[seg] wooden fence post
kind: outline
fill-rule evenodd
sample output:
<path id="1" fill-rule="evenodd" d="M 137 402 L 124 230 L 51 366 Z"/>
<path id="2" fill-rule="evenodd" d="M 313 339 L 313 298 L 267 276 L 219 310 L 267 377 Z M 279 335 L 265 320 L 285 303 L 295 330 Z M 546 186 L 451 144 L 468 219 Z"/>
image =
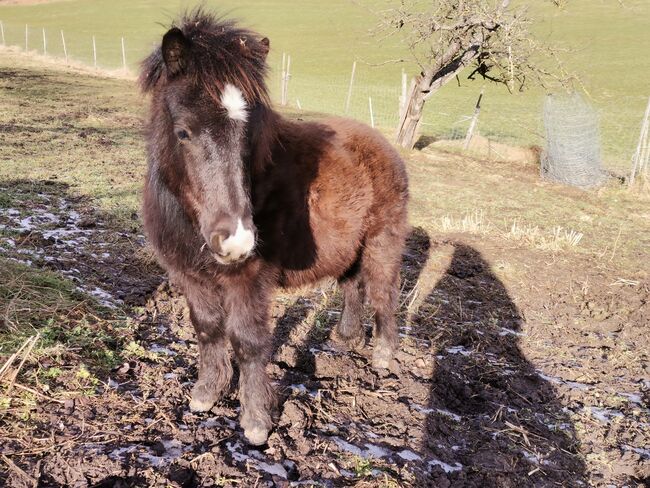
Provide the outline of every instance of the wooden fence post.
<path id="1" fill-rule="evenodd" d="M 28 49 L 28 26 L 29 25 L 25 24 L 25 50 L 27 53 Z"/>
<path id="2" fill-rule="evenodd" d="M 645 130 L 645 134 L 641 136 L 640 140 L 641 148 L 640 157 L 638 165 L 637 174 L 647 177 L 648 173 L 648 160 L 650 156 L 650 149 L 649 145 L 650 141 L 650 119 L 646 119 Z M 650 106 L 650 100 L 649 103 Z"/>
<path id="3" fill-rule="evenodd" d="M 123 68 L 126 72 L 127 68 L 126 59 L 125 48 L 124 37 L 122 37 L 121 40 L 122 54 Z"/>
<path id="4" fill-rule="evenodd" d="M 5 40 L 4 28 L 3 23 L 4 22 L 0 21 L 0 32 L 2 40 L 2 44 L 3 46 L 6 45 Z"/>
<path id="5" fill-rule="evenodd" d="M 61 35 L 62 42 L 64 53 L 66 65 L 68 62 L 68 55 L 65 40 L 63 30 L 60 31 Z"/>
<path id="6" fill-rule="evenodd" d="M 645 165 L 645 161 L 642 159 L 644 155 L 644 143 L 646 147 L 647 145 L 648 134 L 650 119 L 650 99 L 649 99 L 642 123 L 640 136 L 636 150 L 633 159 L 633 164 L 628 186 L 631 187 L 634 183 L 636 177 L 642 170 L 642 165 Z"/>
<path id="7" fill-rule="evenodd" d="M 464 146 L 464 150 L 466 151 L 468 150 L 475 131 L 479 116 L 481 108 L 481 103 L 484 93 L 484 89 L 482 89 L 478 99 L 472 119 L 465 139 Z"/>
<path id="8" fill-rule="evenodd" d="M 46 33 L 44 28 L 42 29 L 43 39 L 43 53 L 45 57 L 47 54 L 47 46 Z"/>
<path id="9" fill-rule="evenodd" d="M 356 68 L 356 61 L 354 61 L 352 67 L 352 69 L 350 81 L 349 88 L 346 100 L 345 107 L 345 114 L 348 114 L 350 106 L 353 86 L 355 76 Z"/>
<path id="10" fill-rule="evenodd" d="M 372 101 L 371 97 L 368 98 L 369 102 L 369 111 L 370 115 L 371 127 L 375 127 L 374 117 L 373 110 Z"/>
<path id="11" fill-rule="evenodd" d="M 285 86 L 286 66 L 286 54 L 284 51 L 282 54 L 282 64 L 280 76 L 280 103 L 283 107 L 285 104 L 285 100 L 284 98 L 285 94 L 284 90 L 285 90 L 284 84 Z"/>
<path id="12" fill-rule="evenodd" d="M 288 90 L 289 80 L 291 76 L 291 71 L 290 73 L 291 65 L 291 56 L 287 54 L 286 63 L 286 69 L 284 77 L 283 94 L 282 101 L 282 105 L 285 106 L 288 104 Z"/>
<path id="13" fill-rule="evenodd" d="M 400 120 L 402 116 L 407 103 L 407 88 L 408 82 L 407 75 L 404 69 L 402 69 L 401 86 L 401 93 L 399 101 L 399 107 L 398 120 Z"/>
<path id="14" fill-rule="evenodd" d="M 92 37 L 93 51 L 94 68 L 96 69 L 97 67 L 97 60 L 96 41 L 94 34 Z"/>

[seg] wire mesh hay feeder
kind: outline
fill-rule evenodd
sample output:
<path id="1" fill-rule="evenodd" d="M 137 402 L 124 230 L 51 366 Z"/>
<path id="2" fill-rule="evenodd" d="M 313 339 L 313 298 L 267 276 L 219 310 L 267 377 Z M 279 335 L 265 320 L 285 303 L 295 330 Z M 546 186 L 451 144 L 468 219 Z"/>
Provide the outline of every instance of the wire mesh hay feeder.
<path id="1" fill-rule="evenodd" d="M 582 188 L 588 188 L 600 185 L 604 182 L 605 176 L 601 166 L 601 151 L 598 114 L 578 93 L 566 96 L 551 95 L 547 96 L 544 105 L 544 121 L 546 136 L 546 151 L 541 160 L 541 173 L 543 178 Z"/>

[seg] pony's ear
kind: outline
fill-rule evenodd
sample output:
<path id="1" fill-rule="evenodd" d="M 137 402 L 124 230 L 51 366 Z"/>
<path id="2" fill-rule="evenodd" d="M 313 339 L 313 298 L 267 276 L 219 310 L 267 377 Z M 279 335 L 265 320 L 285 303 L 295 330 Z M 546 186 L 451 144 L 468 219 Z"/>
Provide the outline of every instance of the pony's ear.
<path id="1" fill-rule="evenodd" d="M 168 72 L 171 76 L 175 76 L 185 70 L 188 63 L 190 42 L 179 28 L 174 27 L 167 32 L 163 37 L 162 44 L 162 54 Z"/>
<path id="2" fill-rule="evenodd" d="M 270 41 L 266 37 L 258 41 L 254 39 L 251 42 L 247 36 L 243 35 L 234 40 L 233 43 L 234 47 L 238 50 L 241 55 L 247 57 L 260 57 L 264 62 L 268 54 Z"/>
<path id="3" fill-rule="evenodd" d="M 268 37 L 265 37 L 260 40 L 261 52 L 264 60 L 265 60 L 269 52 L 270 48 L 270 41 Z"/>

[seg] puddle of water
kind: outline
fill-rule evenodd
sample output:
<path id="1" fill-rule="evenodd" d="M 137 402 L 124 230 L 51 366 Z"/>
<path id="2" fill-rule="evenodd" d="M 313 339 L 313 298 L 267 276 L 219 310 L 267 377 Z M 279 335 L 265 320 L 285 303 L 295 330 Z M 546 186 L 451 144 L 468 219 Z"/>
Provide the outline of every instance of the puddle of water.
<path id="1" fill-rule="evenodd" d="M 152 344 L 150 348 L 149 349 L 150 352 L 162 354 L 169 356 L 173 356 L 177 355 L 177 353 L 163 346 L 156 344 Z"/>
<path id="2" fill-rule="evenodd" d="M 511 335 L 519 337 L 526 336 L 526 334 L 521 332 L 516 331 L 508 328 L 502 327 L 500 327 L 501 331 L 499 333 L 500 336 L 504 336 Z"/>
<path id="3" fill-rule="evenodd" d="M 523 457 L 531 463 L 537 465 L 539 464 L 539 458 L 535 455 L 527 451 L 523 450 L 519 451 L 525 456 Z"/>
<path id="4" fill-rule="evenodd" d="M 460 422 L 462 419 L 462 417 L 447 410 L 443 409 L 436 409 L 435 411 L 440 414 L 447 417 L 451 418 L 457 422 Z"/>
<path id="5" fill-rule="evenodd" d="M 174 440 L 165 440 L 161 441 L 166 451 L 160 456 L 152 454 L 150 451 L 140 453 L 138 457 L 147 461 L 151 466 L 156 467 L 165 466 L 172 463 L 175 460 L 182 456 L 184 452 L 191 450 L 191 446 L 184 446 L 180 441 Z"/>
<path id="6" fill-rule="evenodd" d="M 219 417 L 221 418 L 214 417 L 211 418 L 207 419 L 199 424 L 199 427 L 206 428 L 216 428 L 214 427 L 226 428 L 232 430 L 237 430 L 237 423 L 233 420 L 226 417 Z"/>
<path id="7" fill-rule="evenodd" d="M 621 418 L 625 416 L 623 413 L 617 410 L 598 407 L 592 407 L 584 407 L 594 418 L 604 423 L 609 423 L 613 419 L 617 417 Z"/>
<path id="8" fill-rule="evenodd" d="M 244 462 L 248 461 L 248 465 L 260 471 L 265 472 L 274 476 L 279 476 L 287 480 L 288 474 L 284 466 L 279 463 L 273 463 L 271 464 L 260 460 L 260 458 L 267 459 L 258 451 L 252 450 L 251 454 L 255 453 L 254 456 L 244 452 L 242 445 L 239 441 L 233 442 L 226 442 L 226 446 L 232 457 L 237 462 Z"/>
<path id="9" fill-rule="evenodd" d="M 459 423 L 462 419 L 461 415 L 456 414 L 445 409 L 441 409 L 439 408 L 435 409 L 427 408 L 415 403 L 409 402 L 410 407 L 419 412 L 427 415 L 432 413 L 436 413 L 450 418 Z"/>
<path id="10" fill-rule="evenodd" d="M 130 445 L 132 446 L 128 446 L 120 448 L 115 449 L 109 453 L 108 454 L 109 458 L 114 459 L 121 459 L 124 454 L 128 454 L 131 453 L 136 450 L 139 446 L 137 445 Z"/>
<path id="11" fill-rule="evenodd" d="M 287 480 L 288 475 L 286 470 L 280 463 L 269 464 L 259 461 L 258 464 L 258 468 L 263 471 L 272 475 L 279 476 Z"/>
<path id="12" fill-rule="evenodd" d="M 457 463 L 453 466 L 449 464 L 443 462 L 439 460 L 430 460 L 428 463 L 429 467 L 432 468 L 435 466 L 441 467 L 446 473 L 450 473 L 454 472 L 461 471 L 463 467 L 461 463 Z"/>
<path id="13" fill-rule="evenodd" d="M 398 456 L 407 461 L 411 461 L 420 460 L 422 459 L 421 456 L 407 449 L 406 449 L 397 453 Z"/>
<path id="14" fill-rule="evenodd" d="M 380 458 L 389 457 L 391 453 L 385 448 L 368 443 L 364 443 L 365 449 L 361 448 L 344 440 L 337 436 L 331 437 L 331 439 L 336 443 L 338 447 L 345 451 L 366 459 L 371 458 Z"/>
<path id="15" fill-rule="evenodd" d="M 365 443 L 366 451 L 365 450 L 366 456 L 364 457 L 369 457 L 380 458 L 389 456 L 389 451 L 379 446 L 374 445 L 370 443 Z"/>
<path id="16" fill-rule="evenodd" d="M 573 381 L 568 381 L 561 378 L 544 374 L 541 370 L 536 370 L 539 377 L 551 383 L 565 385 L 573 389 L 584 390 L 588 390 L 592 388 L 592 386 L 587 384 Z"/>
<path id="17" fill-rule="evenodd" d="M 108 455 L 111 459 L 125 461 L 124 456 L 138 451 L 138 458 L 144 462 L 154 467 L 166 466 L 182 456 L 184 452 L 191 450 L 191 446 L 186 446 L 178 440 L 162 440 L 161 442 L 166 452 L 161 455 L 154 455 L 151 450 L 145 446 L 138 444 L 123 447 L 112 450 Z"/>
<path id="18" fill-rule="evenodd" d="M 116 299 L 108 292 L 98 287 L 94 287 L 92 290 L 81 285 L 79 285 L 75 288 L 79 291 L 85 294 L 90 295 L 96 298 L 99 303 L 103 306 L 109 308 L 116 308 L 117 304 L 121 304 L 124 302 L 122 300 Z M 81 272 L 77 269 L 73 268 L 67 271 L 62 271 L 63 274 L 68 275 L 75 273 L 79 274 Z M 77 278 L 72 277 L 77 281 Z"/>
<path id="19" fill-rule="evenodd" d="M 644 405 L 644 402 L 640 394 L 636 393 L 619 393 L 619 395 L 625 398 L 631 403 L 636 404 L 642 406 Z"/>
<path id="20" fill-rule="evenodd" d="M 466 349 L 462 346 L 454 346 L 446 349 L 447 353 L 452 354 L 460 354 L 464 356 L 468 356 L 472 354 L 472 351 L 470 351 Z"/>
<path id="21" fill-rule="evenodd" d="M 311 397 L 313 398 L 317 398 L 319 394 L 319 390 L 310 390 L 303 384 L 293 384 L 289 386 L 292 390 L 292 391 L 296 393 L 307 394 Z"/>
<path id="22" fill-rule="evenodd" d="M 552 431 L 563 431 L 567 432 L 572 430 L 572 424 L 562 422 L 557 424 L 551 424 L 553 423 L 546 424 L 547 428 Z"/>
<path id="23" fill-rule="evenodd" d="M 650 459 L 650 448 L 641 448 L 627 445 L 623 445 L 622 448 L 625 450 L 634 452 L 640 455 L 645 459 Z"/>

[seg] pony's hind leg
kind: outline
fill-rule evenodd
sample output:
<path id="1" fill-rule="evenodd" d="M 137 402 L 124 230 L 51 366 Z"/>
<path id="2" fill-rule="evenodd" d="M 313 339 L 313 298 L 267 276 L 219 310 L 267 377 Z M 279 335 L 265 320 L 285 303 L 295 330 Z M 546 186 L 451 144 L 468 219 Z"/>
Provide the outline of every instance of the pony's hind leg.
<path id="1" fill-rule="evenodd" d="M 335 340 L 343 343 L 352 349 L 359 349 L 365 346 L 365 334 L 362 323 L 364 295 L 361 274 L 358 270 L 354 275 L 345 277 L 339 280 L 339 286 L 341 287 L 344 302 L 340 321 L 333 335 Z"/>
<path id="2" fill-rule="evenodd" d="M 373 334 L 373 349 L 372 364 L 375 369 L 388 369 L 391 365 L 391 361 L 398 344 L 398 331 L 396 319 L 399 293 L 399 269 L 403 244 L 403 239 L 400 234 L 394 231 L 386 231 L 367 241 L 361 263 L 367 301 L 374 313 L 375 323 Z"/>
<path id="3" fill-rule="evenodd" d="M 186 294 L 190 311 L 190 317 L 197 336 L 199 348 L 199 375 L 191 394 L 190 409 L 195 412 L 209 411 L 229 387 L 232 376 L 232 366 L 228 352 L 224 324 L 224 316 L 223 311 L 217 298 L 211 297 L 213 301 L 206 301 L 203 294 Z"/>

